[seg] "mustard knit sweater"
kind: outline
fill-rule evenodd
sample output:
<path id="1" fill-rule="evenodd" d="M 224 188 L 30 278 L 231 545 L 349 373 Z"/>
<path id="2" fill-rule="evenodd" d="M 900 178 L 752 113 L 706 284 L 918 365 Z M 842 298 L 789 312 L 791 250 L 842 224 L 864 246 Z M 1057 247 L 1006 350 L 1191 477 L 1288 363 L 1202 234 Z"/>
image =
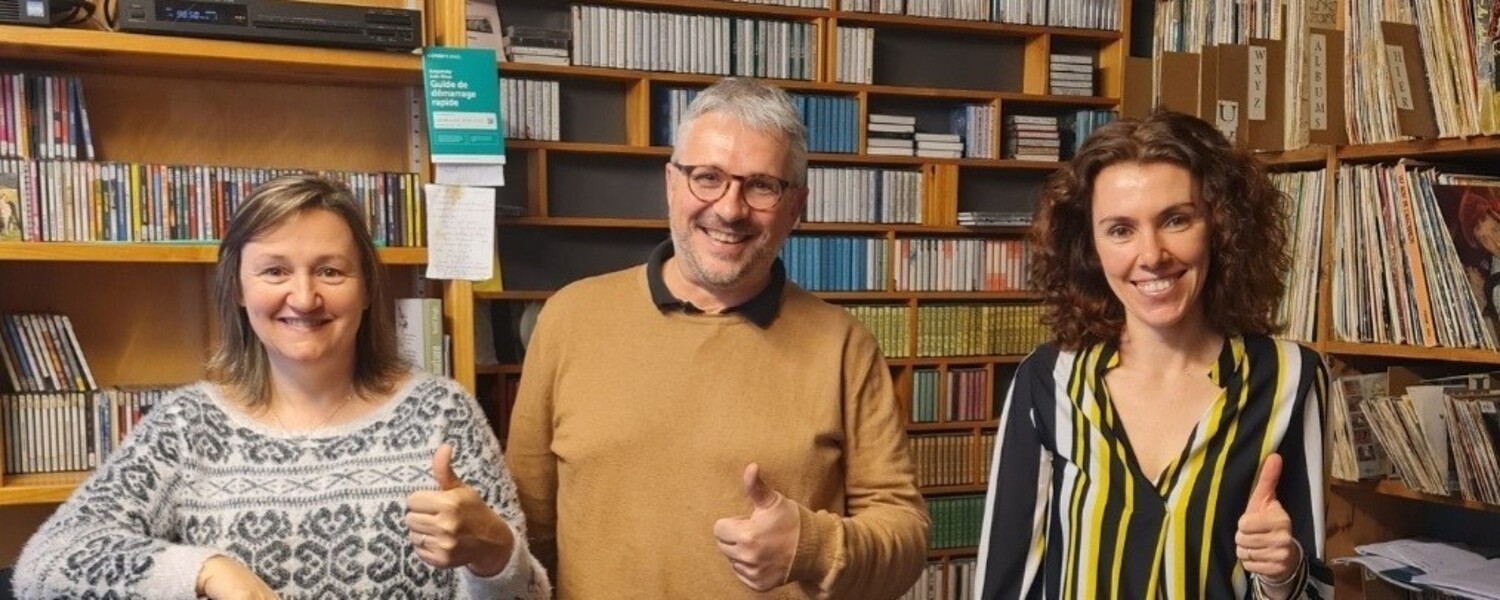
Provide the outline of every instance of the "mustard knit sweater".
<path id="1" fill-rule="evenodd" d="M 908 590 L 925 564 L 929 528 L 888 369 L 872 336 L 844 311 L 787 283 L 778 317 L 764 330 L 736 314 L 662 313 L 651 301 L 644 266 L 579 281 L 554 294 L 543 310 L 530 343 L 506 454 L 527 519 L 532 549 L 551 570 L 559 599 L 640 598 L 894 598 Z M 749 462 L 759 463 L 764 482 L 801 506 L 800 538 L 788 584 L 759 595 L 740 582 L 714 544 L 713 525 L 718 518 L 749 515 L 752 506 L 741 488 L 741 474 Z"/>

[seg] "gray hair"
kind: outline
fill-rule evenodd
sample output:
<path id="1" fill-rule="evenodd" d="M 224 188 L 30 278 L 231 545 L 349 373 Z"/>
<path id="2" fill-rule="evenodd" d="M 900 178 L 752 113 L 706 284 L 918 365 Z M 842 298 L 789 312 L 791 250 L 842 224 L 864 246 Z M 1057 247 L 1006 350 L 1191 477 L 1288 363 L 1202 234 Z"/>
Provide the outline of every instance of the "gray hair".
<path id="1" fill-rule="evenodd" d="M 722 114 L 733 118 L 751 130 L 779 136 L 787 144 L 786 173 L 782 176 L 801 186 L 806 183 L 807 155 L 806 129 L 798 112 L 786 91 L 755 79 L 723 78 L 697 95 L 683 116 L 674 133 L 672 161 L 678 160 L 679 146 L 698 117 L 712 113 Z"/>
<path id="2" fill-rule="evenodd" d="M 229 223 L 219 247 L 214 276 L 214 301 L 221 336 L 208 363 L 210 380 L 230 388 L 249 407 L 264 406 L 270 396 L 270 366 L 265 347 L 253 331 L 240 301 L 242 293 L 239 277 L 243 248 L 263 233 L 304 212 L 319 210 L 335 214 L 348 226 L 360 258 L 361 279 L 367 304 L 356 338 L 355 385 L 364 394 L 390 392 L 397 376 L 406 369 L 397 352 L 395 315 L 385 281 L 385 275 L 362 212 L 348 188 L 341 183 L 312 175 L 291 175 L 274 178 L 255 189 Z"/>

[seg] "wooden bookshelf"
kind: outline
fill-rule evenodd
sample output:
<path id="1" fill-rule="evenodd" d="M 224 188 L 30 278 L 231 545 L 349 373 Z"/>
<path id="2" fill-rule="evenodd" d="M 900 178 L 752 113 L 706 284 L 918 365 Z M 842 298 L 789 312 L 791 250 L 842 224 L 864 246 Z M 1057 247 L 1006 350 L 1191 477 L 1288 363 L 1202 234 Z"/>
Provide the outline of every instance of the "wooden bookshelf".
<path id="1" fill-rule="evenodd" d="M 62 473 L 24 474 L 4 475 L 4 485 L 0 487 L 0 506 L 36 504 L 53 504 L 60 503 L 68 498 L 77 486 L 87 478 L 90 472 L 64 472 Z"/>
<path id="2" fill-rule="evenodd" d="M 393 86 L 420 85 L 421 65 L 419 56 L 407 54 L 274 45 L 257 43 L 161 36 L 78 29 L 0 25 L 0 59 L 10 62 L 72 72 L 88 72 L 155 76 L 178 75 L 200 78 L 336 84 L 371 84 Z"/>
<path id="3" fill-rule="evenodd" d="M 0 261 L 73 262 L 166 263 L 182 263 L 213 264 L 217 262 L 218 244 L 176 243 L 106 243 L 0 242 Z M 388 265 L 421 265 L 426 263 L 426 248 L 378 248 L 377 252 L 382 262 Z"/>

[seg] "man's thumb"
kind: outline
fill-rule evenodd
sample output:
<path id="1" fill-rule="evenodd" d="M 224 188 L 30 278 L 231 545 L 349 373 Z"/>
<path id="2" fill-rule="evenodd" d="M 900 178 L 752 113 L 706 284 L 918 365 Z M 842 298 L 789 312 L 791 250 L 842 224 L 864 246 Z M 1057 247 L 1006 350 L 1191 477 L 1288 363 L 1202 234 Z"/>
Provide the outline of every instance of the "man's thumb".
<path id="1" fill-rule="evenodd" d="M 1249 500 L 1246 512 L 1260 510 L 1276 500 L 1276 489 L 1282 469 L 1282 458 L 1276 453 L 1272 453 L 1267 457 L 1262 465 L 1258 479 Z"/>
<path id="2" fill-rule="evenodd" d="M 440 490 L 445 491 L 459 487 L 461 483 L 451 466 L 452 446 L 445 442 L 439 447 L 434 455 L 432 465 L 433 473 Z"/>
<path id="3" fill-rule="evenodd" d="M 747 496 L 756 508 L 768 508 L 774 503 L 776 494 L 766 485 L 760 477 L 758 464 L 752 463 L 745 468 L 742 480 L 744 490 Z"/>

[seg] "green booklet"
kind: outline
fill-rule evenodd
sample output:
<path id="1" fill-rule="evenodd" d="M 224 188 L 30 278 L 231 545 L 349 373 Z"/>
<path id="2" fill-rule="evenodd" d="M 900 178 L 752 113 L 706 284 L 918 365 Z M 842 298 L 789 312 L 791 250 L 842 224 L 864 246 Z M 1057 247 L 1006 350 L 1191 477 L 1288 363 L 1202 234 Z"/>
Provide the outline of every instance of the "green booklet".
<path id="1" fill-rule="evenodd" d="M 498 73 L 495 52 L 489 49 L 430 47 L 424 50 L 423 67 L 424 95 L 426 100 L 429 148 L 433 163 L 486 164 L 504 164 L 505 160 L 498 90 Z"/>

